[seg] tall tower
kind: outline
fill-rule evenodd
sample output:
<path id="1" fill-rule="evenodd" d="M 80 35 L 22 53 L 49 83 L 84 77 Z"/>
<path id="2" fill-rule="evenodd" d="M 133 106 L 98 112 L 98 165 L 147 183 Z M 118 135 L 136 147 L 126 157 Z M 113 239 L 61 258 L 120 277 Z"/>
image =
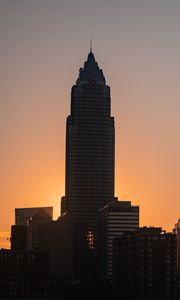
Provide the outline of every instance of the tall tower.
<path id="1" fill-rule="evenodd" d="M 95 240 L 97 233 L 98 213 L 99 209 L 110 203 L 114 198 L 114 175 L 115 153 L 115 146 L 114 119 L 111 115 L 111 109 L 110 88 L 106 85 L 106 81 L 102 71 L 95 60 L 91 48 L 87 60 L 84 64 L 84 67 L 79 69 L 79 76 L 75 84 L 72 88 L 71 97 L 71 114 L 67 117 L 66 134 L 66 174 L 65 195 L 62 199 L 61 204 L 61 214 L 67 211 L 73 215 L 74 219 L 87 227 L 90 235 L 90 241 Z"/>

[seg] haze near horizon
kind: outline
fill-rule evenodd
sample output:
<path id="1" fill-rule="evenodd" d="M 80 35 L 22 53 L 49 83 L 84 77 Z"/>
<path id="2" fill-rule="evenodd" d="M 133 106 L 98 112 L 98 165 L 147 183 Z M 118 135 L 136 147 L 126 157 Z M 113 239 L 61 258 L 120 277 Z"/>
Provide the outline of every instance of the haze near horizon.
<path id="1" fill-rule="evenodd" d="M 0 220 L 0 231 L 6 237 L 14 220 L 14 207 L 54 206 L 54 219 L 59 215 L 59 201 L 64 192 L 65 158 L 65 126 L 66 118 L 70 111 L 70 98 L 71 88 L 77 78 L 79 69 L 87 58 L 90 36 L 93 40 L 93 51 L 111 89 L 112 114 L 115 118 L 116 138 L 116 195 L 121 199 L 127 199 L 140 206 L 140 225 L 160 226 L 170 231 L 180 216 L 179 183 L 180 157 L 179 159 L 180 146 L 179 133 L 180 127 L 179 74 L 180 62 L 179 58 L 180 44 L 179 30 L 180 26 L 180 1 L 155 0 L 151 1 L 136 0 L 118 1 L 94 0 L 90 1 L 76 0 L 38 0 L 24 1 L 20 0 L 8 1 L 2 0 L 0 4 L 1 68 L 0 88 L 1 92 L 0 103 L 0 128 L 1 140 L 0 155 L 1 159 Z M 0 243 L 2 248 L 4 242 L 4 238 Z"/>

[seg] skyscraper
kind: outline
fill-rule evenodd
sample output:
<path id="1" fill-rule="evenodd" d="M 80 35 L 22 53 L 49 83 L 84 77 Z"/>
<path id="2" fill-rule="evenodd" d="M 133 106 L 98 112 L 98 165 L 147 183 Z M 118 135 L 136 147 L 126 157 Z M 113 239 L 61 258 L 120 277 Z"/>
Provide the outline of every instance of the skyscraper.
<path id="1" fill-rule="evenodd" d="M 91 50 L 85 63 L 83 68 L 79 69 L 79 76 L 75 84 L 72 88 L 71 97 L 71 114 L 67 117 L 66 136 L 66 178 L 65 195 L 62 199 L 61 204 L 61 215 L 67 210 L 72 214 L 75 220 L 86 226 L 87 230 L 87 237 L 92 248 L 97 236 L 98 210 L 114 200 L 114 166 L 115 146 L 114 119 L 111 115 L 111 109 L 110 88 L 106 85 L 106 81 L 102 71 L 99 67 Z"/>

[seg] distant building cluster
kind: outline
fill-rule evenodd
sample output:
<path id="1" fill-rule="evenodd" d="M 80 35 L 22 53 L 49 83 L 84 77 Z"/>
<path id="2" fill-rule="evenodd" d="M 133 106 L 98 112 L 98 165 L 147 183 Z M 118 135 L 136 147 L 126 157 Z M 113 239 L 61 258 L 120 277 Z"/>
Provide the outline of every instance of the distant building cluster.
<path id="1" fill-rule="evenodd" d="M 115 152 L 115 138 L 114 119 L 111 115 L 111 106 L 110 89 L 106 82 L 103 72 L 99 67 L 91 50 L 83 67 L 79 71 L 79 76 L 71 91 L 71 114 L 67 117 L 66 134 L 66 174 L 65 195 L 61 200 L 61 215 L 57 220 L 53 220 L 53 207 L 15 208 L 15 223 L 11 228 L 11 250 L 0 249 L 0 299 L 70 299 L 74 298 L 85 299 L 98 298 L 102 299 L 139 300 L 180 300 L 180 219 L 176 225 L 172 233 L 168 233 L 161 228 L 155 227 L 139 227 L 139 206 L 133 206 L 130 201 L 119 201 L 114 194 Z"/>

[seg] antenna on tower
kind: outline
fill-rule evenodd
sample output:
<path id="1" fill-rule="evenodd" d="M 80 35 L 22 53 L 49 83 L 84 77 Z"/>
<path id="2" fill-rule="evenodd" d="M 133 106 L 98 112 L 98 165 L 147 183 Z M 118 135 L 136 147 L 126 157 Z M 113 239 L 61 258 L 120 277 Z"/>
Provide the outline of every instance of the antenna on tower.
<path id="1" fill-rule="evenodd" d="M 90 38 L 90 52 L 92 52 L 92 38 Z"/>

